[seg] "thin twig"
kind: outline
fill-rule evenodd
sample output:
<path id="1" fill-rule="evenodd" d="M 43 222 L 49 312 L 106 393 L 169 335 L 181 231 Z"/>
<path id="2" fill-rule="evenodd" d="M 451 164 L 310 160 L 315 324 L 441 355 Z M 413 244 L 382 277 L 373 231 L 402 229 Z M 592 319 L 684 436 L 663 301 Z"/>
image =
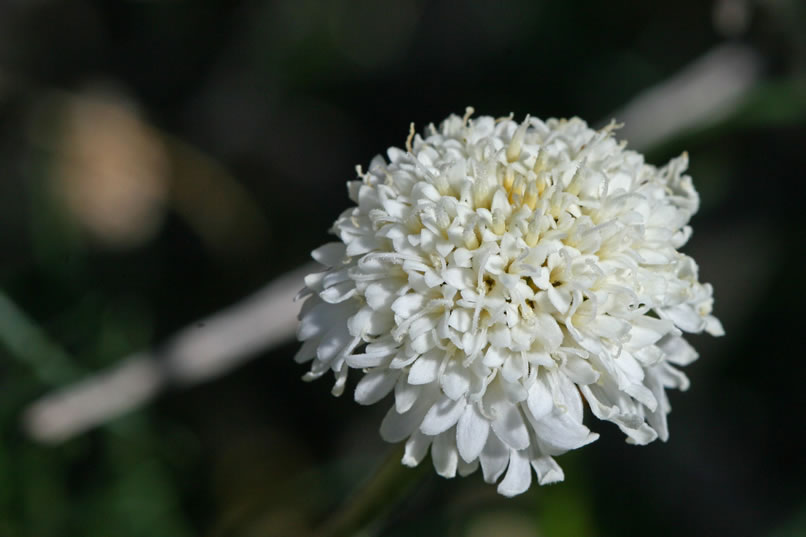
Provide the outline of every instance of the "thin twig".
<path id="1" fill-rule="evenodd" d="M 254 355 L 289 340 L 294 334 L 297 308 L 293 304 L 294 295 L 303 287 L 303 276 L 318 269 L 311 264 L 279 277 L 258 292 L 239 303 L 183 329 L 167 342 L 160 351 L 145 351 L 124 358 L 112 368 L 46 395 L 28 407 L 23 416 L 25 428 L 33 438 L 43 442 L 61 442 L 150 401 L 168 385 L 191 385 L 220 375 L 240 365 Z"/>
<path id="2" fill-rule="evenodd" d="M 612 118 L 625 125 L 618 132 L 618 137 L 627 140 L 632 148 L 643 151 L 676 134 L 690 129 L 717 121 L 729 115 L 758 80 L 762 69 L 760 56 L 751 48 L 736 44 L 727 44 L 716 47 L 668 79 L 640 93 L 606 119 L 605 124 Z"/>

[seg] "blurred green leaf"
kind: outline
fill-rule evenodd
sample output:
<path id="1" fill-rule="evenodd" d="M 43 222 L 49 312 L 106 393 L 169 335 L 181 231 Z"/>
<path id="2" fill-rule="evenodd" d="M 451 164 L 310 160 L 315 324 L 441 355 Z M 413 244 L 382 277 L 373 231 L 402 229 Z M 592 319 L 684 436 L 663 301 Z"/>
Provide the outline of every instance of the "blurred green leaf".
<path id="1" fill-rule="evenodd" d="M 13 357 L 30 367 L 36 378 L 40 381 L 51 386 L 59 386 L 78 376 L 80 371 L 74 364 L 73 359 L 62 349 L 52 341 L 39 326 L 35 323 L 0 290 L 0 341 L 9 351 Z"/>
<path id="2" fill-rule="evenodd" d="M 792 124 L 796 124 L 806 120 L 806 78 L 793 78 L 782 80 L 763 82 L 750 92 L 746 99 L 733 116 L 725 121 L 725 128 L 737 127 L 735 128 L 762 127 Z"/>
<path id="3" fill-rule="evenodd" d="M 806 535 L 806 506 L 803 506 L 795 511 L 794 515 L 772 532 L 768 534 L 768 537 L 801 537 Z"/>

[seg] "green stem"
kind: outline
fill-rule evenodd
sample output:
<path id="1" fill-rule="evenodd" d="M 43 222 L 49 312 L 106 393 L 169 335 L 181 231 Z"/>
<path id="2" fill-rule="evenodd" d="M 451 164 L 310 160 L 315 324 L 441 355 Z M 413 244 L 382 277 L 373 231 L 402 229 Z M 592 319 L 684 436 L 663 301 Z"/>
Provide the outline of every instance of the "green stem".
<path id="1" fill-rule="evenodd" d="M 402 445 L 395 448 L 364 485 L 360 488 L 331 516 L 322 523 L 314 534 L 318 537 L 352 537 L 373 522 L 388 514 L 391 509 L 408 494 L 423 474 L 423 469 L 426 465 L 422 464 L 413 469 L 402 465 L 401 460 L 404 449 Z"/>

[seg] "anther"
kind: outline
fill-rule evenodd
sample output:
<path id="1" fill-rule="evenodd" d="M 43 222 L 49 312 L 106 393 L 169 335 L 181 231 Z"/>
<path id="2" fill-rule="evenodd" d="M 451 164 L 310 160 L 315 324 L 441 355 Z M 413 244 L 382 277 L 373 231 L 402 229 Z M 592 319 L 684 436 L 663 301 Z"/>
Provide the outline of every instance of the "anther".
<path id="1" fill-rule="evenodd" d="M 507 166 L 505 173 L 503 182 L 503 186 L 505 190 L 510 191 L 513 185 L 515 178 L 513 167 Z"/>
<path id="2" fill-rule="evenodd" d="M 534 164 L 533 169 L 535 173 L 539 173 L 546 168 L 546 157 L 544 148 L 542 146 L 538 148 L 538 153 Z"/>
<path id="3" fill-rule="evenodd" d="M 507 160 L 511 163 L 518 159 L 521 153 L 522 146 L 529 120 L 528 114 L 523 122 L 515 131 L 506 152 Z"/>
<path id="4" fill-rule="evenodd" d="M 524 200 L 524 204 L 530 208 L 530 209 L 534 210 L 537 202 L 538 196 L 538 191 L 537 186 L 535 182 L 530 182 L 526 189 Z"/>

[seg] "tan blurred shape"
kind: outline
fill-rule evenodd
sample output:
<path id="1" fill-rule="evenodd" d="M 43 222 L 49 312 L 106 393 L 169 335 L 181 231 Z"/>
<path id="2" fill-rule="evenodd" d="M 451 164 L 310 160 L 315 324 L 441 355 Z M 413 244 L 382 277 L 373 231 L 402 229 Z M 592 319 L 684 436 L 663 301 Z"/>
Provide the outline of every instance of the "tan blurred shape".
<path id="1" fill-rule="evenodd" d="M 740 36 L 747 31 L 752 19 L 752 3 L 747 0 L 715 0 L 712 12 L 713 23 L 716 30 L 722 35 L 728 38 L 734 38 Z"/>
<path id="2" fill-rule="evenodd" d="M 181 140 L 168 136 L 164 136 L 172 171 L 170 200 L 172 207 L 196 233 L 211 253 L 222 255 L 246 255 L 264 248 L 269 232 L 268 222 L 257 203 L 246 189 L 218 162 Z"/>
<path id="3" fill-rule="evenodd" d="M 215 255 L 242 255 L 261 250 L 268 234 L 267 220 L 249 193 L 221 164 L 190 145 L 153 127 L 138 112 L 134 103 L 122 93 L 106 89 L 91 89 L 78 94 L 49 94 L 34 123 L 34 137 L 53 155 L 50 171 L 52 189 L 57 199 L 88 236 L 104 247 L 122 249 L 136 247 L 153 238 L 159 230 L 168 209 L 175 211 L 201 239 L 207 249 Z"/>
<path id="4" fill-rule="evenodd" d="M 236 304 L 187 326 L 157 349 L 138 352 L 123 358 L 114 366 L 90 376 L 73 385 L 60 388 L 32 403 L 24 413 L 25 428 L 32 437 L 43 442 L 59 443 L 150 401 L 167 385 L 188 386 L 225 374 L 261 352 L 293 339 L 296 324 L 298 307 L 294 305 L 294 297 L 304 284 L 304 276 L 322 267 L 312 263 L 279 276 L 264 287 Z"/>
<path id="5" fill-rule="evenodd" d="M 69 212 L 90 236 L 107 246 L 126 248 L 138 245 L 152 238 L 160 227 L 168 194 L 169 166 L 164 146 L 157 132 L 143 121 L 131 102 L 123 96 L 110 91 L 93 90 L 60 100 L 59 113 L 60 125 L 54 140 L 54 157 L 51 168 L 54 191 Z"/>

